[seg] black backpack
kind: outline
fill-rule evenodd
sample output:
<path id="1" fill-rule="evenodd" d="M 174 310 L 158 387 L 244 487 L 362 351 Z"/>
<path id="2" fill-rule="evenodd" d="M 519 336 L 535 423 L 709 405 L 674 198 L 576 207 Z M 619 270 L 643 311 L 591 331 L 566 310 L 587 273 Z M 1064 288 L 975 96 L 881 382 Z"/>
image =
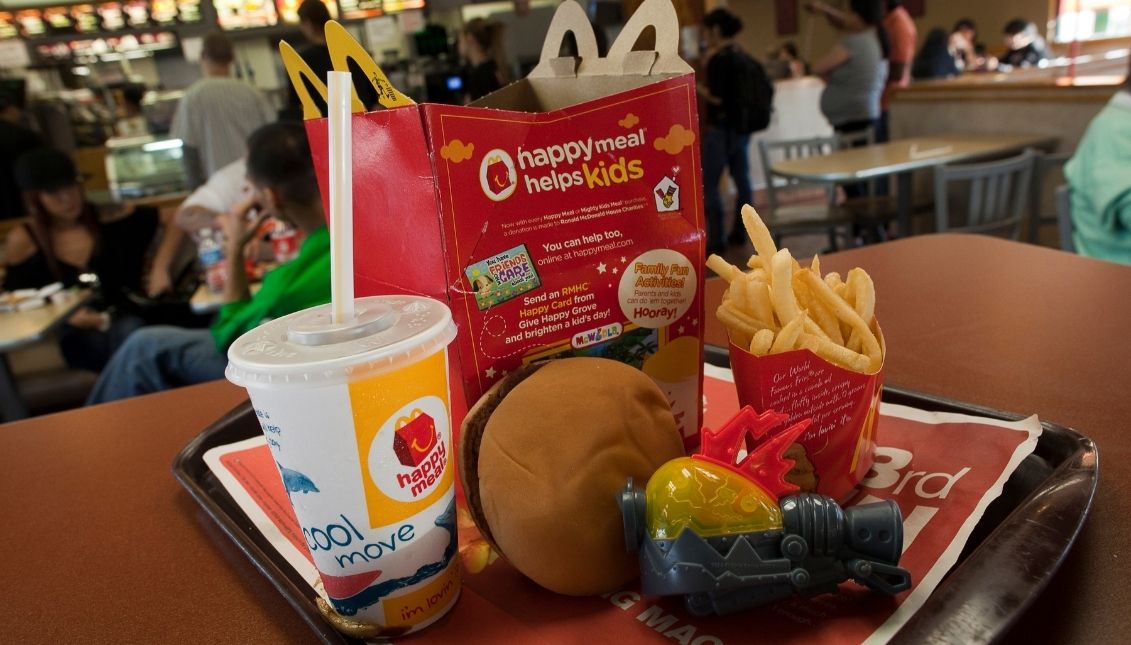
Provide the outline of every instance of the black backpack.
<path id="1" fill-rule="evenodd" d="M 728 53 L 731 59 L 734 78 L 732 99 L 726 107 L 728 125 L 735 131 L 741 134 L 750 134 L 764 130 L 770 126 L 773 108 L 774 87 L 762 65 L 748 54 L 737 47 L 730 47 Z"/>

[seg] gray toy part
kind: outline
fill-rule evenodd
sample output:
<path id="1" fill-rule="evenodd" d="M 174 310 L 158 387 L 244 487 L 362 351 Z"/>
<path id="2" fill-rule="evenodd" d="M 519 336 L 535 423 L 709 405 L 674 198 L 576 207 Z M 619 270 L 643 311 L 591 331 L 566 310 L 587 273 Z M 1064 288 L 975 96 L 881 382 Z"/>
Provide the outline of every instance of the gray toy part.
<path id="1" fill-rule="evenodd" d="M 633 487 L 631 478 L 617 498 L 624 518 L 626 546 L 629 552 L 639 551 L 642 591 L 650 595 L 684 595 L 688 611 L 695 615 L 726 614 L 784 599 L 796 593 L 805 596 L 836 592 L 837 585 L 850 579 L 881 593 L 894 594 L 911 587 L 910 573 L 897 566 L 902 549 L 902 519 L 898 506 L 891 500 L 844 509 L 828 496 L 801 494 L 782 497 L 783 529 L 706 537 L 685 529 L 673 539 L 651 539 L 645 528 L 645 493 Z"/>

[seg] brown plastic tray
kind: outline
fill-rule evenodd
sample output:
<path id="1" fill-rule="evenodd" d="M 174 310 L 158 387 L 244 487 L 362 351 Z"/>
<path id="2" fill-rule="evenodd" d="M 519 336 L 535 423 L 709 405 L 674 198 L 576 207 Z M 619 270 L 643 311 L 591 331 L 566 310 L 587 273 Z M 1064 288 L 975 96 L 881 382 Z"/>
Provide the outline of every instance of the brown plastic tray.
<path id="1" fill-rule="evenodd" d="M 1090 511 L 1098 480 L 1098 452 L 1092 440 L 1066 427 L 1042 421 L 1044 430 L 1033 454 L 1026 457 L 1005 485 L 1002 495 L 988 507 L 955 566 L 921 608 L 895 636 L 892 643 L 951 642 L 974 643 L 991 642 L 1003 635 L 1048 583 L 1073 544 Z M 314 604 L 315 592 L 263 537 L 202 460 L 206 450 L 259 435 L 260 427 L 249 403 L 237 407 L 195 438 L 176 458 L 173 469 L 178 480 L 281 593 L 325 644 L 360 643 L 333 630 L 322 618 Z M 961 413 L 1017 421 L 1021 416 L 887 386 L 882 400 L 930 411 Z M 709 361 L 725 364 L 725 359 L 708 353 Z"/>

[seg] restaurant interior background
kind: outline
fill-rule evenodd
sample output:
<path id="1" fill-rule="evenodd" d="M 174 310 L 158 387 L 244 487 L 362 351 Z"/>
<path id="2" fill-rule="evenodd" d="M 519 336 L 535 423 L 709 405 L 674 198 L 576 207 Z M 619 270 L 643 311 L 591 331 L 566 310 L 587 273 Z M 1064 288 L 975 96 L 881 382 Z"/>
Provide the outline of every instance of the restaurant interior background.
<path id="1" fill-rule="evenodd" d="M 91 199 L 104 202 L 142 202 L 174 211 L 188 189 L 177 142 L 166 134 L 182 91 L 199 78 L 202 36 L 220 28 L 235 46 L 234 75 L 261 90 L 277 108 L 285 104 L 287 79 L 278 53 L 279 40 L 301 43 L 294 0 L 120 0 L 72 3 L 61 0 L 0 0 L 0 85 L 25 98 L 25 118 L 52 145 L 73 154 Z M 949 30 L 959 19 L 972 18 L 989 55 L 1003 52 L 1002 25 L 1018 16 L 1036 22 L 1055 54 L 1049 65 L 1008 73 L 980 73 L 939 81 L 918 82 L 895 93 L 890 108 L 892 138 L 951 133 L 992 134 L 1018 131 L 1018 105 L 1025 105 L 1024 134 L 1049 137 L 1051 153 L 1071 154 L 1089 122 L 1110 98 L 1126 73 L 1131 36 L 1131 2 L 1107 0 L 922 0 L 904 2 L 914 18 L 920 46 L 933 27 Z M 480 16 L 503 24 L 510 78 L 522 78 L 537 61 L 546 29 L 559 0 L 461 2 L 454 0 L 325 0 L 330 11 L 365 46 L 399 89 L 418 101 L 459 102 L 460 80 L 456 40 L 462 25 Z M 745 21 L 737 42 L 760 59 L 784 43 L 793 42 L 804 60 L 814 61 L 835 44 L 839 35 L 827 22 L 807 14 L 798 0 L 673 0 L 680 18 L 683 56 L 694 63 L 700 47 L 699 23 L 708 11 L 726 5 Z M 56 345 L 50 339 L 4 352 L 4 358 L 33 414 L 80 405 L 93 377 L 63 370 Z M 756 140 L 831 134 L 832 130 L 818 108 L 823 81 L 812 76 L 777 81 L 774 123 L 751 142 L 750 175 L 756 190 L 766 186 Z M 640 0 L 588 0 L 582 4 L 610 43 Z M 142 109 L 148 134 L 142 138 L 114 136 L 129 87 L 145 87 Z M 914 188 L 916 205 L 930 197 L 930 173 L 916 173 Z M 1032 241 L 1056 247 L 1056 224 L 1035 229 Z M 1058 176 L 1046 180 L 1039 209 L 1049 213 Z M 798 257 L 824 250 L 820 235 L 799 244 Z M 0 220 L 0 237 L 15 223 Z"/>

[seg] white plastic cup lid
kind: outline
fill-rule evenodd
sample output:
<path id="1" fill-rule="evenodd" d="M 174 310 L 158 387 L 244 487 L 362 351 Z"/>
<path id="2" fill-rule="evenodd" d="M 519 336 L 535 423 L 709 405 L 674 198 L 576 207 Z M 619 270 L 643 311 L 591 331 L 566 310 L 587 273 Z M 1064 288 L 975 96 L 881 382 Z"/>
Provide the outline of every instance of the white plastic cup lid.
<path id="1" fill-rule="evenodd" d="M 373 296 L 355 300 L 355 320 L 339 325 L 332 324 L 330 304 L 314 307 L 267 322 L 241 336 L 229 348 L 226 376 L 231 382 L 244 387 L 299 387 L 322 386 L 353 381 L 398 369 L 443 349 L 455 338 L 456 330 L 449 308 L 435 299 L 418 296 Z"/>

